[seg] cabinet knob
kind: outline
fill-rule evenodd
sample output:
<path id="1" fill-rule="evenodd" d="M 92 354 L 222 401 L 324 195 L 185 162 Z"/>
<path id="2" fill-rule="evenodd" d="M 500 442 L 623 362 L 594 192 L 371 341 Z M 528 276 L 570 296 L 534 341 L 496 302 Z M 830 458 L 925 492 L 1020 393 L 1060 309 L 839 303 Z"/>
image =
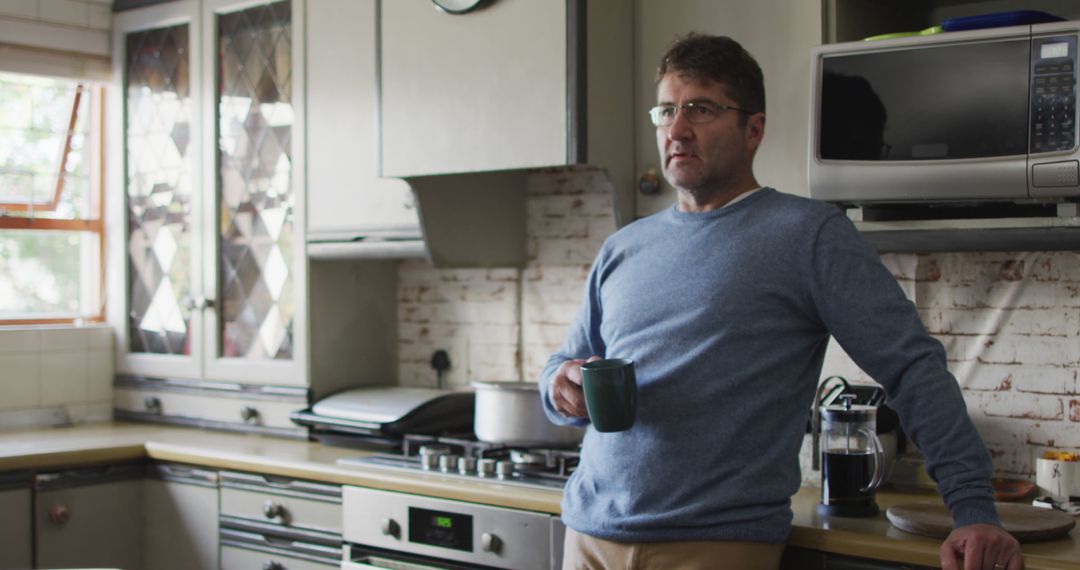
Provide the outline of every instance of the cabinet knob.
<path id="1" fill-rule="evenodd" d="M 152 396 L 148 396 L 144 398 L 144 407 L 147 412 L 157 414 L 162 414 L 162 405 L 160 399 L 157 397 Z"/>
<path id="2" fill-rule="evenodd" d="M 259 418 L 259 412 L 257 408 L 250 406 L 245 406 L 241 409 L 240 413 L 242 420 L 246 423 L 256 423 Z"/>
<path id="3" fill-rule="evenodd" d="M 267 561 L 262 564 L 262 570 L 287 570 L 285 566 L 281 563 L 277 561 Z"/>
<path id="4" fill-rule="evenodd" d="M 497 553 L 502 549 L 502 542 L 500 538 L 493 533 L 483 533 L 481 537 L 481 547 L 484 552 Z"/>
<path id="5" fill-rule="evenodd" d="M 401 531 L 400 526 L 397 522 L 389 518 L 381 520 L 381 530 L 384 535 L 396 538 L 400 538 Z"/>
<path id="6" fill-rule="evenodd" d="M 48 512 L 48 517 L 51 522 L 58 525 L 64 525 L 69 521 L 71 516 L 70 509 L 65 505 L 53 505 Z"/>
<path id="7" fill-rule="evenodd" d="M 650 168 L 640 175 L 638 182 L 638 191 L 644 195 L 654 195 L 659 193 L 662 189 L 660 177 L 655 169 Z"/>
<path id="8" fill-rule="evenodd" d="M 287 517 L 287 511 L 284 506 L 273 501 L 266 501 L 263 507 L 263 514 L 268 519 L 281 518 L 283 523 Z"/>

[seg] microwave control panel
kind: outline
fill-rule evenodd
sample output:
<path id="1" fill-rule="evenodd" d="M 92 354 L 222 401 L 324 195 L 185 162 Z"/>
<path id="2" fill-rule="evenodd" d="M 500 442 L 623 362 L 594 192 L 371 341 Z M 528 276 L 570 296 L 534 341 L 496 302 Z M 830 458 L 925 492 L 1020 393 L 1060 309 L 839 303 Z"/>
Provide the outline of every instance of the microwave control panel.
<path id="1" fill-rule="evenodd" d="M 1031 125 L 1029 148 L 1030 153 L 1040 153 L 1069 150 L 1076 146 L 1076 84 L 1077 36 L 1071 35 L 1033 38 L 1031 51 L 1032 65 L 1030 109 Z"/>

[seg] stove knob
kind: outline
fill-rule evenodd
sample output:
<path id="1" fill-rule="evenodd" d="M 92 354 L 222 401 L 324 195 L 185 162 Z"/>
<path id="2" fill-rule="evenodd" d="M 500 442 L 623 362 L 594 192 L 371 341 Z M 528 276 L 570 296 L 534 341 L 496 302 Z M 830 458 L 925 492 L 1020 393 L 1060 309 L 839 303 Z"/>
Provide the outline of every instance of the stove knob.
<path id="1" fill-rule="evenodd" d="M 481 546 L 483 551 L 493 553 L 499 553 L 502 547 L 502 540 L 496 535 L 492 533 L 483 533 L 481 537 Z"/>
<path id="2" fill-rule="evenodd" d="M 400 525 L 392 519 L 388 518 L 382 520 L 380 525 L 382 534 L 388 536 L 399 538 L 401 533 Z"/>
<path id="3" fill-rule="evenodd" d="M 477 459 L 470 457 L 460 457 L 457 461 L 458 472 L 463 475 L 468 475 L 476 472 L 477 464 Z"/>
<path id="4" fill-rule="evenodd" d="M 505 460 L 501 460 L 496 463 L 495 473 L 498 478 L 503 479 L 512 477 L 514 473 L 514 465 L 512 461 Z"/>
<path id="5" fill-rule="evenodd" d="M 491 477 L 495 476 L 496 464 L 497 463 L 495 459 L 487 458 L 477 460 L 477 467 L 478 475 L 482 477 Z"/>
<path id="6" fill-rule="evenodd" d="M 439 462 L 441 455 L 432 454 L 420 455 L 421 465 L 422 469 L 429 471 L 434 470 L 438 468 Z"/>
<path id="7" fill-rule="evenodd" d="M 438 464 L 439 466 L 439 470 L 445 473 L 450 473 L 456 469 L 459 456 L 452 454 L 448 454 L 439 456 Z"/>

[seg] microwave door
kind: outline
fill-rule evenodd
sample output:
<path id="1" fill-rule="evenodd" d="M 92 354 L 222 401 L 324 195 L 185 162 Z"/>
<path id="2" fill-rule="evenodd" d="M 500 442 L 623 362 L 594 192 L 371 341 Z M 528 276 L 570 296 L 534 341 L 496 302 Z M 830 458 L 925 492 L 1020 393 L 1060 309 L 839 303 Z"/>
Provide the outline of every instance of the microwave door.
<path id="1" fill-rule="evenodd" d="M 826 200 L 859 202 L 878 201 L 999 199 L 1016 197 L 1018 187 L 1025 188 L 1028 135 L 1030 40 L 1027 36 L 967 43 L 913 46 L 903 49 L 824 54 L 819 63 L 818 119 L 815 164 L 811 177 L 812 196 Z"/>

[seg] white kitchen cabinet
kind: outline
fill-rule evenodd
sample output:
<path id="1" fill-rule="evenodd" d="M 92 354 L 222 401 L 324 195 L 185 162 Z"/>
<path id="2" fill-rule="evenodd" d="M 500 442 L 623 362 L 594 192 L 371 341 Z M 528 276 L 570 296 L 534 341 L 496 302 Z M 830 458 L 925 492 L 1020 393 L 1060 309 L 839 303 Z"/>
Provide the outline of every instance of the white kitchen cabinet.
<path id="1" fill-rule="evenodd" d="M 420 238 L 419 222 L 410 188 L 403 180 L 378 177 L 378 133 L 376 0 L 321 0 L 307 4 L 307 120 L 310 151 L 308 157 L 308 239 L 316 241 L 335 241 L 359 238 Z"/>
<path id="2" fill-rule="evenodd" d="M 137 375 L 299 386 L 307 383 L 307 266 L 304 250 L 305 221 L 304 0 L 284 0 L 272 3 L 229 0 L 177 1 L 118 14 L 114 21 L 114 62 L 122 84 L 113 97 L 110 128 L 119 146 L 111 153 L 110 214 L 124 218 L 111 235 L 110 318 L 120 331 L 117 372 Z"/>
<path id="3" fill-rule="evenodd" d="M 384 216 L 379 201 L 396 192 L 404 212 L 403 194 L 374 179 L 375 149 L 352 146 L 348 140 L 372 129 L 374 110 L 360 92 L 358 106 L 338 118 L 337 114 L 352 102 L 334 85 L 336 65 L 346 92 L 369 80 L 371 64 L 363 65 L 365 42 L 345 32 L 372 0 L 320 2 L 316 8 L 304 0 L 260 2 L 230 0 L 180 1 L 117 13 L 113 24 L 116 74 L 122 84 L 111 99 L 111 140 L 118 142 L 111 155 L 108 212 L 127 221 L 110 225 L 109 320 L 120 332 L 117 360 L 118 385 L 143 393 L 118 398 L 117 406 L 128 416 L 204 426 L 280 429 L 289 426 L 287 411 L 303 408 L 309 399 L 360 384 L 392 382 L 396 376 L 396 264 L 386 261 L 314 262 L 306 258 L 308 183 L 318 186 L 316 224 L 326 232 L 403 229 L 412 224 L 408 212 Z M 317 91 L 313 107 L 308 101 L 306 42 L 313 37 Z M 315 135 L 320 139 L 315 173 L 307 166 L 307 141 Z M 219 405 L 191 404 L 198 398 L 210 400 L 226 395 Z M 308 34 L 307 10 L 315 16 L 315 28 Z M 376 211 L 371 219 L 356 213 L 367 206 Z M 335 50 L 340 45 L 359 53 L 347 57 Z"/>
<path id="4" fill-rule="evenodd" d="M 467 14 L 453 15 L 436 9 L 429 0 L 381 1 L 379 38 L 381 175 L 408 178 L 444 174 L 473 173 L 579 164 L 604 167 L 615 187 L 617 210 L 622 204 L 620 192 L 629 189 L 632 178 L 632 102 L 628 93 L 632 83 L 632 9 L 625 0 L 573 0 L 565 2 L 534 2 L 519 0 L 497 0 Z M 421 197 L 421 218 L 426 217 Z"/>
<path id="5" fill-rule="evenodd" d="M 29 474 L 0 474 L 0 511 L 3 515 L 0 519 L 0 568 L 30 568 L 32 564 L 32 497 Z"/>
<path id="6" fill-rule="evenodd" d="M 656 71 L 663 54 L 675 39 L 691 31 L 732 37 L 751 53 L 762 68 L 765 80 L 767 116 L 764 141 L 755 159 L 755 174 L 760 183 L 788 193 L 808 195 L 806 176 L 809 114 L 810 48 L 822 42 L 822 0 L 764 0 L 753 2 L 733 0 L 673 0 L 665 2 L 635 0 L 635 59 L 637 66 L 635 93 L 636 169 L 639 175 L 652 171 L 663 180 L 655 132 L 645 112 L 656 103 Z M 661 210 L 675 202 L 675 192 L 664 180 L 659 194 L 637 196 L 637 215 L 642 216 Z"/>
<path id="7" fill-rule="evenodd" d="M 143 483 L 144 543 L 142 569 L 147 570 L 187 570 L 199 568 L 210 569 L 219 567 L 218 556 L 218 503 L 217 472 L 175 464 L 155 464 L 148 467 Z"/>
<path id="8" fill-rule="evenodd" d="M 101 468 L 87 468 L 36 474 L 33 517 L 35 534 L 35 566 L 42 568 L 140 568 L 143 560 L 142 489 L 142 465 L 118 465 Z"/>

